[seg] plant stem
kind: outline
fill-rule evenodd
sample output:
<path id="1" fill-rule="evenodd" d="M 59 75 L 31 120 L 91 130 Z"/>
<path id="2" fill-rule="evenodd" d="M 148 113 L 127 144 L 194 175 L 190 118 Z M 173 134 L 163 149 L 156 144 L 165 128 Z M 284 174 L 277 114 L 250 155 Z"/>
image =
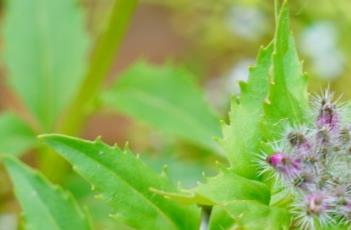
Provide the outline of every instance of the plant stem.
<path id="1" fill-rule="evenodd" d="M 201 222 L 199 230 L 208 230 L 209 228 L 209 221 L 212 209 L 212 206 L 201 206 Z"/>
<path id="2" fill-rule="evenodd" d="M 84 124 L 88 116 L 89 111 L 89 107 L 99 93 L 105 78 L 107 76 L 119 47 L 126 31 L 135 8 L 137 4 L 138 0 L 115 0 L 108 23 L 107 29 L 100 36 L 92 53 L 88 71 L 75 98 L 67 110 L 61 122 L 56 129 L 57 132 L 70 135 L 79 135 Z M 58 182 L 61 180 L 68 168 L 68 167 L 64 160 L 58 155 L 48 150 L 44 150 L 41 155 L 40 166 L 43 172 L 52 180 Z"/>
<path id="3" fill-rule="evenodd" d="M 75 135 L 79 132 L 86 119 L 88 107 L 96 97 L 100 91 L 102 84 L 108 73 L 115 57 L 117 50 L 120 46 L 133 12 L 137 4 L 138 0 L 115 0 L 111 15 L 107 29 L 100 38 L 93 52 L 92 58 L 90 62 L 90 68 L 82 84 L 77 96 L 69 108 L 63 121 L 59 131 L 66 134 Z"/>

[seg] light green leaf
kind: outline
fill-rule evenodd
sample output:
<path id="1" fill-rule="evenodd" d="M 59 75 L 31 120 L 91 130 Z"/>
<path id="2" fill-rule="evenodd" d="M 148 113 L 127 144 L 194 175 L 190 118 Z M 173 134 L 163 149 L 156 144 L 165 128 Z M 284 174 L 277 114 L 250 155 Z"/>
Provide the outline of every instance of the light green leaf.
<path id="1" fill-rule="evenodd" d="M 260 52 L 257 59 L 256 67 L 250 68 L 249 82 L 241 84 L 241 90 L 240 103 L 235 99 L 232 100 L 231 109 L 229 116 L 230 121 L 229 125 L 224 125 L 223 130 L 223 136 L 222 145 L 234 171 L 238 174 L 246 177 L 253 178 L 257 178 L 257 170 L 254 164 L 255 156 L 257 159 L 258 148 L 261 134 L 260 131 L 260 125 L 263 115 L 263 103 L 266 98 L 268 93 L 269 77 L 269 71 L 271 64 L 272 45 L 270 45 L 266 48 L 261 48 Z"/>
<path id="2" fill-rule="evenodd" d="M 8 81 L 24 102 L 27 107 L 41 123 L 46 130 L 52 127 L 57 118 L 62 114 L 62 110 L 67 104 L 75 93 L 84 73 L 85 65 L 85 57 L 87 54 L 88 41 L 87 34 L 84 29 L 85 27 L 83 17 L 78 1 L 72 0 L 11 0 L 7 2 L 4 29 L 4 57 L 9 76 Z"/>
<path id="3" fill-rule="evenodd" d="M 155 192 L 173 200 L 183 203 L 189 204 L 193 203 L 203 205 L 208 205 L 221 204 L 226 203 L 233 200 L 254 200 L 261 203 L 266 204 L 270 204 L 270 191 L 268 187 L 263 183 L 243 177 L 239 176 L 234 171 L 225 169 L 216 176 L 207 178 L 205 183 L 199 183 L 197 187 L 191 190 L 185 190 L 181 192 L 176 193 L 168 192 L 169 191 L 154 190 Z"/>
<path id="4" fill-rule="evenodd" d="M 309 110 L 307 88 L 307 76 L 302 71 L 302 65 L 298 57 L 293 37 L 290 30 L 288 6 L 286 0 L 281 8 L 278 18 L 274 41 L 273 62 L 272 81 L 270 85 L 269 98 L 265 104 L 265 112 L 268 125 L 266 128 L 267 136 L 270 138 L 278 137 L 281 133 L 283 124 L 289 123 L 292 124 L 298 124 L 306 120 Z"/>
<path id="5" fill-rule="evenodd" d="M 0 115 L 0 152 L 3 153 L 17 155 L 23 154 L 25 151 L 30 149 L 35 144 L 36 140 L 34 131 L 22 120 L 14 114 L 7 112 Z"/>
<path id="6" fill-rule="evenodd" d="M 217 145 L 213 140 L 213 136 L 220 137 L 220 127 L 218 119 L 204 102 L 202 93 L 192 80 L 192 74 L 181 68 L 168 65 L 160 67 L 153 66 L 145 63 L 137 63 L 119 77 L 112 88 L 105 93 L 103 97 L 105 103 L 124 113 L 161 130 L 165 132 L 179 137 L 208 149 L 218 151 Z"/>
<path id="7" fill-rule="evenodd" d="M 258 181 L 248 179 L 244 177 L 237 175 L 234 171 L 230 170 L 226 170 L 213 177 L 207 178 L 206 183 L 200 183 L 196 189 L 196 192 L 212 200 L 216 203 L 220 203 L 227 202 L 233 200 L 254 200 L 265 204 L 269 204 L 270 200 L 270 190 L 265 184 Z"/>
<path id="8" fill-rule="evenodd" d="M 121 150 L 116 147 L 111 147 L 98 140 L 93 142 L 60 135 L 44 135 L 40 138 L 72 164 L 74 169 L 88 181 L 100 194 L 97 196 L 108 202 L 114 209 L 116 213 L 111 216 L 137 229 L 197 229 L 199 221 L 199 210 L 194 207 L 182 206 L 172 201 L 167 200 L 149 190 L 151 187 L 163 190 L 172 191 L 177 191 L 175 187 L 170 183 L 168 179 L 156 174 L 128 150 Z"/>
<path id="9" fill-rule="evenodd" d="M 228 203 L 221 206 L 215 206 L 212 215 L 210 222 L 210 229 L 214 229 L 213 230 L 231 226 L 235 229 L 252 230 L 277 230 L 288 229 L 291 219 L 290 215 L 286 209 L 273 208 L 257 202 L 253 201 L 239 200 L 241 201 L 232 201 Z M 230 217 L 233 221 L 230 226 Z M 233 229 L 231 228 L 223 228 L 226 229 Z"/>
<path id="10" fill-rule="evenodd" d="M 39 174 L 12 157 L 4 157 L 5 166 L 10 175 L 14 185 L 16 195 L 23 210 L 26 223 L 25 224 L 27 230 L 80 230 L 91 229 L 88 220 L 78 206 L 74 199 L 60 188 L 53 185 L 40 174 Z"/>

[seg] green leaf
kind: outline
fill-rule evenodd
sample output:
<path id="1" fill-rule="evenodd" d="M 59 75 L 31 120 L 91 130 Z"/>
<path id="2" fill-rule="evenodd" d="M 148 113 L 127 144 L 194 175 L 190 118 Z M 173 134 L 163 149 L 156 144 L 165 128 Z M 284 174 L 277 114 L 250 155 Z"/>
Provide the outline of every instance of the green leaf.
<path id="1" fill-rule="evenodd" d="M 219 229 L 223 228 L 223 225 L 227 227 L 230 225 L 229 217 L 233 219 L 232 225 L 233 229 L 262 230 L 275 230 L 288 229 L 291 219 L 289 214 L 286 209 L 273 208 L 254 201 L 239 200 L 241 201 L 232 201 L 222 206 L 215 206 L 212 215 L 210 222 L 210 229 Z M 225 214 L 223 210 L 226 212 Z"/>
<path id="2" fill-rule="evenodd" d="M 33 130 L 22 120 L 14 114 L 7 112 L 0 115 L 0 153 L 12 154 L 18 156 L 33 147 L 36 141 L 35 134 Z"/>
<path id="3" fill-rule="evenodd" d="M 7 2 L 4 29 L 4 57 L 9 76 L 9 82 L 24 102 L 27 107 L 41 123 L 46 130 L 51 128 L 56 120 L 62 113 L 62 111 L 75 93 L 78 85 L 80 84 L 85 66 L 85 58 L 87 54 L 88 40 L 82 13 L 77 1 L 71 0 L 12 0 Z"/>
<path id="4" fill-rule="evenodd" d="M 93 142 L 60 135 L 44 135 L 40 138 L 55 150 L 73 165 L 73 169 L 85 178 L 100 194 L 97 196 L 106 201 L 113 209 L 117 213 L 110 215 L 136 229 L 197 229 L 199 221 L 199 210 L 194 207 L 182 206 L 172 201 L 167 200 L 150 191 L 150 187 L 170 191 L 177 191 L 177 189 L 170 183 L 168 179 L 156 174 L 128 150 L 122 150 L 116 147 L 111 147 L 98 140 Z"/>
<path id="5" fill-rule="evenodd" d="M 199 183 L 197 187 L 191 190 L 185 190 L 182 192 L 174 193 L 166 191 L 154 190 L 155 192 L 173 200 L 183 203 L 191 204 L 192 203 L 210 206 L 210 205 L 226 203 L 233 200 L 253 200 L 265 204 L 270 204 L 270 191 L 268 187 L 263 183 L 243 177 L 239 176 L 232 170 L 225 169 L 216 176 L 207 178 L 205 183 Z"/>
<path id="6" fill-rule="evenodd" d="M 274 41 L 272 81 L 270 85 L 269 98 L 265 104 L 265 110 L 268 128 L 266 127 L 267 136 L 273 138 L 280 135 L 284 124 L 288 123 L 296 125 L 306 120 L 309 109 L 307 87 L 307 77 L 302 70 L 302 65 L 298 57 L 297 52 L 292 34 L 290 30 L 289 15 L 287 2 L 285 1 L 281 8 L 278 18 Z"/>
<path id="7" fill-rule="evenodd" d="M 5 166 L 10 175 L 14 185 L 16 195 L 24 212 L 26 229 L 31 230 L 78 230 L 91 229 L 90 225 L 88 220 L 78 206 L 74 199 L 68 193 L 64 192 L 60 187 L 54 186 L 42 176 L 42 175 L 26 166 L 19 161 L 12 157 L 4 157 Z"/>
<path id="8" fill-rule="evenodd" d="M 213 177 L 207 178 L 206 183 L 200 183 L 196 189 L 196 192 L 212 200 L 216 203 L 220 203 L 227 202 L 233 200 L 254 200 L 265 204 L 269 204 L 270 200 L 270 191 L 268 187 L 263 183 L 245 178 L 238 175 L 232 170 L 226 170 Z"/>
<path id="9" fill-rule="evenodd" d="M 192 74 L 181 68 L 168 65 L 160 67 L 153 66 L 145 63 L 139 62 L 133 66 L 119 77 L 112 88 L 103 95 L 103 99 L 106 104 L 111 106 L 119 111 L 131 116 L 136 119 L 146 123 L 165 132 L 179 137 L 208 149 L 218 152 L 218 148 L 213 139 L 214 136 L 220 136 L 220 127 L 218 119 L 204 102 L 202 93 L 192 80 Z"/>
<path id="10" fill-rule="evenodd" d="M 256 67 L 250 68 L 249 82 L 241 84 L 241 90 L 240 103 L 236 99 L 232 99 L 230 115 L 229 113 L 230 124 L 223 127 L 223 136 L 222 145 L 234 171 L 239 175 L 251 178 L 257 178 L 257 170 L 253 162 L 257 156 L 261 133 L 260 132 L 260 125 L 263 115 L 263 102 L 266 98 L 268 93 L 269 77 L 269 71 L 271 64 L 272 44 L 265 48 L 261 48 L 260 52 L 257 59 Z"/>

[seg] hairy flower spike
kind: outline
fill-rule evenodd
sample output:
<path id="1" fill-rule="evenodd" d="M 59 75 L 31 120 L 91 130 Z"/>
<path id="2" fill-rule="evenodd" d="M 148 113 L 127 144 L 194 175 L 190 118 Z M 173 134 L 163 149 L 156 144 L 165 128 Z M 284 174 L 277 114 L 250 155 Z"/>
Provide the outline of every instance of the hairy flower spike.
<path id="1" fill-rule="evenodd" d="M 293 157 L 280 152 L 278 152 L 267 158 L 267 162 L 273 167 L 285 176 L 290 178 L 296 176 L 298 173 L 300 169 L 300 160 L 296 159 L 293 158 Z"/>
<path id="2" fill-rule="evenodd" d="M 335 129 L 338 125 L 340 120 L 340 116 L 338 112 L 337 106 L 335 102 L 333 102 L 333 94 L 332 94 L 328 91 L 326 91 L 326 92 L 320 99 L 316 124 L 318 128 L 325 128 L 331 130 Z"/>
<path id="3" fill-rule="evenodd" d="M 306 138 L 305 138 L 303 133 L 297 132 L 292 132 L 288 134 L 288 138 L 289 142 L 291 145 L 291 146 L 295 147 L 296 146 L 300 146 L 304 144 L 305 142 L 306 144 Z"/>
<path id="4" fill-rule="evenodd" d="M 265 160 L 266 166 L 271 168 L 279 181 L 292 193 L 295 198 L 292 206 L 295 207 L 295 217 L 300 229 L 315 229 L 316 220 L 322 226 L 340 222 L 351 224 L 351 120 L 342 112 L 346 110 L 339 105 L 339 104 L 333 100 L 333 95 L 327 91 L 324 95 L 316 100 L 314 109 L 315 119 L 309 126 L 287 127 L 288 131 L 280 141 L 275 141 L 273 147 L 274 151 Z"/>
<path id="5" fill-rule="evenodd" d="M 307 196 L 305 201 L 306 203 L 306 210 L 308 215 L 320 215 L 325 212 L 327 211 L 328 207 L 328 202 L 327 204 L 326 199 L 323 195 L 319 194 L 311 194 Z"/>

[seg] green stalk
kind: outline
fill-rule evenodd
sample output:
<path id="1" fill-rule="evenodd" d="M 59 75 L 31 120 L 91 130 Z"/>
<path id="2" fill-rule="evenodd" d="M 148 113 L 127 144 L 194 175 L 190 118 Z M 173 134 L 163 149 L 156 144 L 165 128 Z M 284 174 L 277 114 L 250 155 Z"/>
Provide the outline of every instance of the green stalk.
<path id="1" fill-rule="evenodd" d="M 62 121 L 57 128 L 57 132 L 70 135 L 79 135 L 88 116 L 88 109 L 91 104 L 98 95 L 101 89 L 103 83 L 109 72 L 115 56 L 121 43 L 127 29 L 135 8 L 137 4 L 138 0 L 115 0 L 108 23 L 107 29 L 100 36 L 92 53 L 90 63 L 90 67 L 85 77 L 76 97 L 68 108 Z M 41 155 L 40 164 L 42 170 L 52 181 L 60 181 L 63 177 L 68 168 L 64 160 L 56 154 L 50 151 L 44 150 Z"/>

